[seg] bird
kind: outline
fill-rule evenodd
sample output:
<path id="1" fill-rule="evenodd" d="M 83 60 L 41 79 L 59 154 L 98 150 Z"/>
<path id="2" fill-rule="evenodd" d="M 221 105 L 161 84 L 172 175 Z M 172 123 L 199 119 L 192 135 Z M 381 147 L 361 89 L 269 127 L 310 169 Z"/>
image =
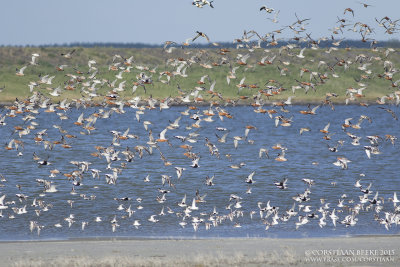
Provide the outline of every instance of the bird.
<path id="1" fill-rule="evenodd" d="M 391 114 L 393 118 L 394 118 L 397 122 L 398 118 L 394 111 L 388 108 L 382 107 L 377 107 L 381 109 L 382 109 Z"/>
<path id="2" fill-rule="evenodd" d="M 195 157 L 192 161 L 191 167 L 194 168 L 199 168 L 200 167 L 199 164 L 200 157 Z"/>
<path id="3" fill-rule="evenodd" d="M 399 203 L 400 203 L 400 201 L 397 197 L 397 193 L 395 192 L 394 191 L 392 201 L 394 206 L 398 205 L 396 204 Z M 0 209 L 1 207 L 1 200 L 0 202 Z"/>
<path id="4" fill-rule="evenodd" d="M 15 223 L 4 223 L 4 232 L 12 233 L 11 225 L 26 225 L 31 232 L 47 231 L 47 238 L 57 231 L 62 236 L 73 230 L 110 233 L 126 227 L 140 229 L 145 236 L 157 222 L 168 231 L 192 224 L 193 228 L 185 229 L 184 235 L 195 232 L 200 236 L 204 228 L 217 234 L 231 226 L 240 233 L 244 230 L 275 228 L 277 232 L 294 228 L 304 232 L 318 228 L 355 226 L 359 220 L 374 226 L 374 221 L 392 231 L 397 224 L 400 207 L 395 186 L 387 188 L 380 195 L 372 186 L 376 178 L 358 172 L 370 173 L 372 168 L 391 169 L 396 148 L 396 123 L 391 123 L 387 113 L 396 121 L 400 99 L 396 49 L 384 48 L 376 42 L 373 28 L 362 22 L 349 23 L 348 14 L 358 10 L 347 8 L 330 31 L 331 37 L 312 38 L 307 26 L 310 18 L 302 19 L 295 13 L 296 19 L 291 25 L 273 29 L 264 34 L 246 30 L 234 43 L 235 50 L 222 43 L 212 43 L 205 33 L 198 31 L 184 42 L 165 41 L 158 57 L 157 48 L 146 54 L 99 56 L 80 49 L 54 50 L 52 55 L 45 49 L 39 53 L 25 52 L 26 60 L 19 60 L 15 75 L 15 86 L 6 82 L 0 89 L 8 100 L 0 111 L 0 127 L 4 138 L 0 182 L 0 217 Z M 341 35 L 347 30 L 356 32 L 363 43 L 368 41 L 370 52 L 351 47 Z M 379 28 L 387 34 L 397 34 L 399 22 L 388 17 L 375 18 Z M 255 11 L 275 23 L 279 12 L 264 6 Z M 202 38 L 214 49 L 186 48 L 194 41 Z M 289 30 L 293 38 L 285 44 L 279 42 L 278 35 Z M 198 0 L 191 3 L 197 7 L 214 7 L 212 1 Z M 379 95 L 369 91 L 377 81 L 386 91 Z M 286 191 L 273 192 L 271 202 L 264 195 L 269 186 Z M 344 181 L 332 165 L 347 171 L 350 180 Z M 306 107 L 293 105 L 293 99 L 312 101 Z M 27 91 L 14 100 L 13 87 Z M 259 219 L 252 205 L 263 199 L 269 203 L 258 205 Z M 193 188 L 197 192 L 191 203 L 185 203 Z M 25 179 L 33 172 L 37 179 L 30 184 Z M 388 182 L 384 171 L 381 183 Z M 267 177 L 282 177 L 270 182 Z M 336 178 L 324 180 L 317 175 Z M 332 45 L 329 49 L 321 49 L 325 44 Z M 341 101 L 354 106 L 340 106 Z M 201 12 L 218 11 L 204 8 Z M 109 205 L 110 209 L 95 208 Z M 355 76 L 347 82 L 347 75 Z M 349 136 L 349 144 L 342 136 Z M 385 198 L 392 205 L 384 205 Z M 56 55 L 53 61 L 45 59 Z M 290 152 L 290 162 L 285 157 Z M 309 228 L 300 230 L 307 223 Z M 219 83 L 226 78 L 227 84 Z M 159 133 L 156 139 L 153 132 Z"/>
<path id="5" fill-rule="evenodd" d="M 140 225 L 141 225 L 139 220 L 134 220 L 133 226 L 137 229 L 138 229 Z"/>
<path id="6" fill-rule="evenodd" d="M 0 210 L 8 209 L 8 207 L 9 206 L 5 205 L 4 200 L 6 196 L 5 193 L 4 195 L 0 197 Z"/>
<path id="7" fill-rule="evenodd" d="M 261 157 L 265 154 L 266 157 L 269 158 L 268 149 L 264 148 L 260 148 L 259 151 L 259 158 L 263 158 Z"/>
<path id="8" fill-rule="evenodd" d="M 283 180 L 278 182 L 274 182 L 274 184 L 277 188 L 282 189 L 287 189 L 287 180 L 289 179 L 285 178 Z"/>
<path id="9" fill-rule="evenodd" d="M 254 179 L 253 181 L 253 176 L 254 176 L 256 172 L 254 171 L 248 175 L 245 180 L 246 183 L 251 184 L 255 183 Z"/>
<path id="10" fill-rule="evenodd" d="M 312 130 L 311 129 L 307 127 L 303 127 L 301 128 L 300 128 L 299 132 L 301 136 L 304 132 L 308 132 Z"/>
<path id="11" fill-rule="evenodd" d="M 191 210 L 198 210 L 199 209 L 196 205 L 196 200 L 197 199 L 193 198 L 192 205 L 188 208 Z"/>
<path id="12" fill-rule="evenodd" d="M 206 179 L 205 183 L 207 186 L 211 186 L 215 185 L 213 182 L 214 177 L 215 179 L 215 175 L 214 175 L 211 177 L 207 176 Z"/>
<path id="13" fill-rule="evenodd" d="M 165 128 L 164 130 L 160 132 L 159 137 L 160 138 L 156 139 L 156 142 L 168 142 L 168 140 L 165 136 L 166 132 L 167 132 L 168 128 Z"/>
<path id="14" fill-rule="evenodd" d="M 187 170 L 185 168 L 181 167 L 175 167 L 178 180 L 179 179 L 180 179 L 182 175 L 184 170 Z"/>
<path id="15" fill-rule="evenodd" d="M 32 56 L 31 61 L 28 63 L 31 65 L 38 65 L 37 60 L 37 59 L 40 55 L 37 53 L 33 53 Z"/>
<path id="16" fill-rule="evenodd" d="M 324 128 L 319 131 L 325 134 L 329 133 L 330 122 L 328 122 L 327 126 L 326 124 Z"/>
<path id="17" fill-rule="evenodd" d="M 350 12 L 354 18 L 354 10 L 350 8 L 347 8 L 345 9 L 343 14 L 346 14 L 346 12 Z"/>
<path id="18" fill-rule="evenodd" d="M 214 8 L 214 6 L 212 4 L 213 1 L 201 0 L 196 0 L 192 2 L 192 5 L 197 6 L 195 7 L 201 8 L 205 6 L 206 5 L 211 6 L 209 7 Z"/>
<path id="19" fill-rule="evenodd" d="M 24 76 L 24 72 L 27 67 L 28 66 L 23 66 L 23 67 L 19 69 L 17 67 L 16 71 L 16 75 L 19 76 Z"/>
<path id="20" fill-rule="evenodd" d="M 259 11 L 263 11 L 264 9 L 267 13 L 271 13 L 275 10 L 272 8 L 270 8 L 265 5 L 261 6 L 263 7 L 260 7 Z"/>
<path id="21" fill-rule="evenodd" d="M 210 41 L 210 40 L 208 36 L 204 33 L 199 31 L 196 31 L 197 35 L 196 36 L 192 38 L 192 42 L 194 42 L 197 38 L 201 37 L 205 38 L 209 43 Z"/>
<path id="22" fill-rule="evenodd" d="M 157 215 L 151 215 L 149 219 L 147 220 L 154 223 L 155 223 L 159 221 L 159 220 L 155 218 Z"/>
<path id="23" fill-rule="evenodd" d="M 296 55 L 297 57 L 302 59 L 306 57 L 303 55 L 303 54 L 306 48 L 305 47 L 301 49 L 298 55 Z"/>
<path id="24" fill-rule="evenodd" d="M 229 132 L 226 133 L 221 137 L 216 134 L 215 134 L 218 140 L 218 142 L 222 143 L 226 143 L 227 135 L 228 137 Z"/>
<path id="25" fill-rule="evenodd" d="M 74 49 L 70 51 L 69 51 L 66 53 L 61 53 L 61 57 L 62 55 L 63 57 L 68 59 L 72 58 L 72 54 L 77 50 Z"/>
<path id="26" fill-rule="evenodd" d="M 285 158 L 285 150 L 287 149 L 281 149 L 281 153 L 279 153 L 277 157 L 274 159 L 279 162 L 284 162 L 288 160 Z"/>

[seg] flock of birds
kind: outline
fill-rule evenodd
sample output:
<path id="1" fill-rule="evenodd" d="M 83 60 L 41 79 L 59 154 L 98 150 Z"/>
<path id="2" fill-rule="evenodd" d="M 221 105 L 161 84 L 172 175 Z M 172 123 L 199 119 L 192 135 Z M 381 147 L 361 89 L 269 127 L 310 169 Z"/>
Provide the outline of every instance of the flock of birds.
<path id="1" fill-rule="evenodd" d="M 260 202 L 250 211 L 243 210 L 244 195 L 251 196 L 253 187 L 257 186 L 256 179 L 258 170 L 251 172 L 241 180 L 246 189 L 241 194 L 231 193 L 226 200 L 225 213 L 215 206 L 211 211 L 201 208 L 213 191 L 202 195 L 199 190 L 182 194 L 182 200 L 175 204 L 167 200 L 172 191 L 178 191 L 189 169 L 202 169 L 202 161 L 209 156 L 217 165 L 228 160 L 231 171 L 246 167 L 246 158 L 239 159 L 229 153 L 222 153 L 219 147 L 228 144 L 237 152 L 245 145 L 252 145 L 257 147 L 257 154 L 249 157 L 274 160 L 285 166 L 289 149 L 280 143 L 267 147 L 258 147 L 256 142 L 250 139 L 252 132 L 257 131 L 257 126 L 246 124 L 243 135 L 229 136 L 232 129 L 225 128 L 224 123 L 236 119 L 226 107 L 247 99 L 256 114 L 272 124 L 278 131 L 292 126 L 296 116 L 309 116 L 313 120 L 318 119 L 318 109 L 325 107 L 335 110 L 333 99 L 339 95 L 327 92 L 321 102 L 295 113 L 290 109 L 297 90 L 315 91 L 332 79 L 339 79 L 338 71 L 355 67 L 359 73 L 357 80 L 359 88 L 348 88 L 342 91 L 346 96 L 346 103 L 359 104 L 367 108 L 370 104 L 362 101 L 371 79 L 384 79 L 391 91 L 377 99 L 377 117 L 383 117 L 384 112 L 390 113 L 394 122 L 398 124 L 396 110 L 400 102 L 399 82 L 394 79 L 398 71 L 392 59 L 399 52 L 390 48 L 383 49 L 377 46 L 377 41 L 371 39 L 372 27 L 360 22 L 345 24 L 356 15 L 353 9 L 346 8 L 343 15 L 351 17 L 340 18 L 332 33 L 338 34 L 348 28 L 360 34 L 363 42 L 371 42 L 371 52 L 357 55 L 353 58 L 339 58 L 334 54 L 342 40 L 336 40 L 332 35 L 332 46 L 324 52 L 328 55 L 332 54 L 331 62 L 320 61 L 316 70 L 301 68 L 291 89 L 281 87 L 278 77 L 268 80 L 263 88 L 256 84 L 246 83 L 244 76 L 235 86 L 231 83 L 251 68 L 278 67 L 282 76 L 287 75 L 290 57 L 305 61 L 310 60 L 304 52 L 308 49 L 319 49 L 319 42 L 328 38 L 315 40 L 305 31 L 309 19 L 301 19 L 296 15 L 296 21 L 286 28 L 296 33 L 292 40 L 308 44 L 295 54 L 296 43 L 289 43 L 276 49 L 263 49 L 260 44 L 265 43 L 274 48 L 280 41 L 276 36 L 285 29 L 280 29 L 263 36 L 254 31 L 245 31 L 242 37 L 234 40 L 240 53 L 232 59 L 228 48 L 218 48 L 209 51 L 187 49 L 186 58 L 169 58 L 163 71 L 136 63 L 133 57 L 114 56 L 110 61 L 107 73 L 114 73 L 115 80 L 102 79 L 102 72 L 95 60 L 88 60 L 88 67 L 70 68 L 70 61 L 75 55 L 76 49 L 59 55 L 63 63 L 55 67 L 55 74 L 41 74 L 38 81 L 30 81 L 28 85 L 31 95 L 6 106 L 0 117 L 3 138 L 10 137 L 5 146 L 6 151 L 23 158 L 27 146 L 35 151 L 25 164 L 48 171 L 48 175 L 34 180 L 42 190 L 32 197 L 23 192 L 29 189 L 17 184 L 18 193 L 12 196 L 3 190 L 0 199 L 0 215 L 10 219 L 25 216 L 30 231 L 39 234 L 44 229 L 70 227 L 76 222 L 83 229 L 107 219 L 97 213 L 91 218 L 76 218 L 73 212 L 51 226 L 40 220 L 43 213 L 59 208 L 45 199 L 53 194 L 66 194 L 53 179 L 65 179 L 69 185 L 67 201 L 72 210 L 79 209 L 81 201 L 96 200 L 96 195 L 85 194 L 81 188 L 90 180 L 103 181 L 96 188 L 113 187 L 119 187 L 119 180 L 127 169 L 149 159 L 159 158 L 164 168 L 159 170 L 160 179 L 153 190 L 158 194 L 152 206 L 160 207 L 160 211 L 145 218 L 140 217 L 143 199 L 130 196 L 112 196 L 118 204 L 115 213 L 121 212 L 106 221 L 114 233 L 122 220 L 130 220 L 133 227 L 140 228 L 142 224 L 161 222 L 164 216 L 175 216 L 180 226 L 191 225 L 196 232 L 201 226 L 208 230 L 231 221 L 234 227 L 242 227 L 237 218 L 248 216 L 255 221 L 257 216 L 266 229 L 282 223 L 292 222 L 296 229 L 315 220 L 321 228 L 328 224 L 350 226 L 356 226 L 360 212 L 373 212 L 375 220 L 387 229 L 400 223 L 400 205 L 396 192 L 387 201 L 392 202 L 394 208 L 383 211 L 385 199 L 371 189 L 372 183 L 363 185 L 361 178 L 353 186 L 362 195 L 354 199 L 343 193 L 336 203 L 320 198 L 320 206 L 308 205 L 314 186 L 318 186 L 318 178 L 302 178 L 306 189 L 292 197 L 292 204 L 287 208 L 272 205 L 270 201 Z M 339 127 L 350 142 L 338 139 L 332 146 L 333 135 L 329 121 L 323 129 L 295 128 L 301 137 L 312 131 L 320 133 L 329 151 L 335 153 L 343 146 L 363 147 L 368 159 L 381 153 L 381 142 L 390 142 L 394 147 L 398 138 L 389 129 L 385 136 L 370 135 L 364 136 L 353 133 L 365 126 L 366 121 L 372 122 L 372 118 L 362 114 L 345 119 Z M 132 112 L 140 130 L 131 128 L 132 122 L 127 121 L 125 130 L 111 130 L 105 143 L 96 145 L 93 152 L 88 151 L 93 161 L 82 160 L 77 153 L 70 162 L 74 170 L 58 169 L 62 164 L 54 159 L 56 155 L 79 145 L 79 141 L 99 131 L 97 120 L 111 120 L 108 125 L 118 121 L 119 117 Z M 154 98 L 135 95 L 140 87 L 147 93 L 155 83 L 171 85 L 176 77 L 187 78 L 193 65 L 210 72 L 198 78 L 190 91 L 177 87 L 179 96 L 158 100 Z M 254 91 L 252 97 L 238 95 L 238 99 L 228 99 L 220 92 L 210 70 L 223 65 L 230 67 L 225 82 L 239 93 L 245 88 Z M 142 120 L 146 113 L 167 110 L 176 102 L 188 107 L 163 125 L 155 125 L 151 120 Z M 197 31 L 195 36 L 180 44 L 167 40 L 163 49 L 166 55 L 173 55 L 172 51 L 180 46 L 184 49 L 200 37 L 212 42 L 204 32 Z M 397 32 L 397 21 L 386 17 L 376 20 L 388 35 Z M 34 53 L 29 63 L 17 70 L 16 76 L 25 76 L 26 69 L 35 68 L 40 64 L 40 54 Z M 61 98 L 66 91 L 80 91 L 82 98 L 54 101 L 55 96 Z M 349 168 L 351 161 L 344 156 L 339 156 L 333 164 L 344 170 Z M 215 186 L 219 178 L 211 175 L 203 178 L 206 189 Z M 46 119 L 39 125 L 37 117 L 56 116 L 59 123 L 47 126 Z M 288 189 L 288 177 L 270 184 L 283 191 Z M 166 156 L 168 150 L 182 151 L 184 158 L 172 160 Z M 284 100 L 270 101 L 286 90 L 293 90 L 293 95 Z M 130 99 L 119 97 L 123 92 L 127 94 L 128 78 L 133 79 Z M 200 8 L 207 6 L 214 8 L 212 1 L 193 1 L 193 5 Z M 58 74 L 65 83 L 55 88 L 50 87 Z M 7 189 L 8 174 L 1 174 L 1 187 Z M 272 7 L 262 6 L 259 11 L 278 14 Z M 82 110 L 76 120 L 70 117 L 71 109 Z M 213 132 L 204 132 L 205 124 L 215 124 Z M 220 60 L 211 62 L 210 53 L 214 53 Z M 147 184 L 152 178 L 148 175 L 140 179 Z M 262 51 L 262 57 L 256 58 L 256 51 Z M 208 104 L 202 94 L 210 95 Z M 106 94 L 99 93 L 101 88 L 107 88 Z M 361 146 L 362 140 L 368 140 L 368 145 Z M 51 134 L 50 126 L 58 131 Z M 133 134 L 144 130 L 144 135 Z M 91 168 L 98 163 L 102 168 Z M 152 131 L 156 129 L 162 128 L 157 134 Z M 6 134 L 4 129 L 9 129 L 10 135 Z M 211 43 L 217 48 L 219 43 Z M 206 152 L 200 151 L 205 146 Z"/>

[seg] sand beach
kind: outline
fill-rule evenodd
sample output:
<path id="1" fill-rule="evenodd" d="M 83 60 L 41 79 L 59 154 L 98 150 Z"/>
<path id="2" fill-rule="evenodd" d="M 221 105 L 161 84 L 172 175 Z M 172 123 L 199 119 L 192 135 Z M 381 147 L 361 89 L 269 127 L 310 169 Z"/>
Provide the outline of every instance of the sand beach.
<path id="1" fill-rule="evenodd" d="M 120 238 L 106 239 L 79 239 L 64 241 L 0 242 L 0 266 L 267 266 L 396 266 L 400 265 L 399 236 L 359 236 L 357 237 L 322 238 L 280 239 L 263 238 L 251 239 L 164 239 L 160 240 L 152 239 L 126 239 Z"/>

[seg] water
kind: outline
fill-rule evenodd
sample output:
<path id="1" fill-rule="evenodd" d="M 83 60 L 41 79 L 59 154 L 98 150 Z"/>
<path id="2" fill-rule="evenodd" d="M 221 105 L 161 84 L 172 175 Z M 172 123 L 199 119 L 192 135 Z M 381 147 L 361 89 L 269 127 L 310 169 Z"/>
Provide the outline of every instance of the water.
<path id="1" fill-rule="evenodd" d="M 145 110 L 138 123 L 135 114 L 136 110 L 126 107 L 123 114 L 113 113 L 109 119 L 98 118 L 90 135 L 81 127 L 73 124 L 83 111 L 85 119 L 100 109 L 94 107 L 67 111 L 68 120 L 60 120 L 57 114 L 40 111 L 35 120 L 39 125 L 27 135 L 21 137 L 24 147 L 18 151 L 1 149 L 0 171 L 7 181 L 1 181 L 0 196 L 5 193 L 9 208 L 2 211 L 0 240 L 62 239 L 91 237 L 178 238 L 241 237 L 307 237 L 388 234 L 399 234 L 399 227 L 394 224 L 388 230 L 373 217 L 385 218 L 385 212 L 394 212 L 393 202 L 389 201 L 395 191 L 400 194 L 399 172 L 399 146 L 383 140 L 378 141 L 381 153 L 368 159 L 363 147 L 370 144 L 365 136 L 378 135 L 384 139 L 386 134 L 399 135 L 400 127 L 390 114 L 376 107 L 338 106 L 334 112 L 328 107 L 319 108 L 316 115 L 303 115 L 298 112 L 308 108 L 304 106 L 291 106 L 288 113 L 280 112 L 285 117 L 294 117 L 291 127 L 275 126 L 275 122 L 266 115 L 253 112 L 253 107 L 228 107 L 224 108 L 234 117 L 221 120 L 216 115 L 213 122 L 201 121 L 201 128 L 188 129 L 195 121 L 179 113 L 187 107 L 172 107 L 167 110 Z M 149 127 L 155 137 L 180 115 L 180 128 L 167 131 L 166 136 L 172 144 L 159 143 L 160 150 L 172 165 L 165 166 L 157 149 L 150 155 L 145 151 L 142 160 L 137 153 L 132 162 L 126 162 L 122 153 L 128 146 L 134 152 L 134 147 L 140 145 L 147 146 L 148 134 L 142 123 L 147 120 L 153 123 Z M 295 210 L 299 211 L 299 205 L 310 205 L 312 212 L 301 211 L 286 222 L 282 221 L 266 230 L 266 225 L 272 222 L 272 216 L 261 219 L 257 202 L 261 202 L 263 208 L 269 200 L 271 206 L 278 207 L 278 216 L 284 216 L 294 203 L 293 197 L 303 193 L 308 187 L 301 179 L 311 178 L 316 182 L 311 188 L 310 200 L 302 203 L 296 202 Z M 120 146 L 114 146 L 115 150 L 120 150 L 120 161 L 111 161 L 111 168 L 117 167 L 122 169 L 115 185 L 106 183 L 105 174 L 112 174 L 112 170 L 108 169 L 105 157 L 95 157 L 90 154 L 96 151 L 95 146 L 110 147 L 113 141 L 112 130 L 124 132 L 128 127 L 139 139 L 120 140 Z M 357 216 L 357 225 L 347 227 L 340 223 L 354 206 L 360 202 L 359 197 L 363 195 L 354 185 L 359 178 L 364 188 L 372 182 L 370 201 L 377 191 L 384 200 L 382 211 L 376 213 L 375 206 L 367 202 Z M 83 173 L 82 185 L 75 187 L 75 195 L 71 195 L 72 181 L 63 175 L 79 169 L 69 161 L 91 161 L 89 168 L 101 170 L 100 179 L 93 179 L 89 170 Z M 327 212 L 326 226 L 322 228 L 318 225 L 319 218 L 310 218 L 308 223 L 296 229 L 299 215 L 314 213 L 320 216 L 321 199 L 330 204 L 327 211 L 331 212 L 335 207 L 339 219 L 335 228 Z M 52 141 L 61 140 L 62 134 L 52 125 L 59 125 L 77 138 L 64 138 L 72 147 L 67 149 L 57 145 L 51 150 L 45 150 L 42 142 L 37 144 L 33 139 L 39 130 L 48 129 L 44 139 Z M 21 114 L 14 118 L 6 118 L 7 125 L 0 127 L 0 133 L 4 145 L 18 136 L 13 127 L 19 125 L 25 128 L 31 123 L 21 120 L 26 114 Z M 196 143 L 187 143 L 193 146 L 192 151 L 200 156 L 199 168 L 192 168 L 190 159 L 182 154 L 186 151 L 178 146 L 184 143 L 173 137 L 179 135 L 184 136 L 197 131 Z M 359 146 L 351 145 L 351 140 L 342 129 L 345 118 L 353 118 L 352 123 L 356 123 L 362 114 L 371 117 L 372 123 L 365 120 L 361 123 L 361 129 L 348 128 L 348 132 L 361 137 Z M 189 207 L 198 190 L 201 195 L 207 194 L 204 203 L 197 203 L 199 210 L 193 210 L 185 220 L 188 224 L 183 228 L 178 224 L 183 221 L 184 208 L 178 206 L 185 194 Z M 215 208 L 222 219 L 218 226 L 206 230 L 205 223 L 212 223 L 208 219 Z M 37 179 L 52 181 L 58 191 L 54 193 L 43 193 L 43 185 L 38 184 Z M 270 148 L 278 143 L 287 148 L 285 155 L 287 162 L 274 161 L 280 151 Z M 233 136 L 244 136 L 246 124 L 257 128 L 250 130 L 247 140 L 240 140 L 236 150 L 233 144 Z M 339 157 L 345 157 L 352 161 L 345 170 L 332 164 Z M 218 143 L 216 135 L 222 136 L 225 132 L 216 131 L 216 127 L 226 127 L 229 132 L 226 143 Z M 206 137 L 218 148 L 220 156 L 211 155 L 205 144 Z M 43 159 L 47 158 L 51 165 L 41 167 L 31 158 L 34 152 Z M 321 131 L 329 121 L 332 140 L 324 140 Z M 161 174 L 169 175 L 176 188 L 161 184 Z M 280 190 L 272 183 L 288 178 L 287 189 Z M 344 140 L 344 146 L 338 146 L 338 152 L 329 152 L 327 144 L 334 146 L 338 140 Z M 235 201 L 230 201 L 231 193 L 241 197 L 241 208 L 234 208 Z M 258 158 L 258 152 L 261 147 L 268 148 L 270 158 Z M 158 189 L 169 190 L 164 203 L 159 203 L 155 200 L 162 195 Z M 29 229 L 31 220 L 41 226 L 40 237 L 35 228 L 32 233 Z M 193 216 L 204 220 L 195 231 L 192 225 Z M 182 178 L 178 181 L 174 167 L 185 167 Z M 253 170 L 255 183 L 250 185 L 244 183 L 246 178 Z M 13 207 L 21 208 L 26 205 L 27 214 L 15 214 Z M 116 209 L 122 204 L 125 209 L 130 206 L 134 213 L 130 218 L 126 211 Z M 345 208 L 337 207 L 338 201 L 344 193 L 348 196 L 344 200 Z M 214 186 L 205 185 L 206 176 L 214 176 Z M 239 169 L 233 169 L 228 166 L 242 162 L 246 165 Z M 115 217 L 119 226 L 113 233 L 111 221 Z M 74 222 L 69 228 L 66 219 L 72 213 Z M 61 172 L 55 177 L 48 177 L 54 168 Z M 43 206 L 31 206 L 34 199 L 42 201 Z M 301 127 L 309 127 L 311 131 L 298 134 Z M 138 230 L 131 224 L 138 219 L 141 225 Z M 19 200 L 16 194 L 28 195 L 27 200 Z M 156 215 L 157 223 L 148 221 L 151 215 Z M 204 108 L 200 107 L 190 113 L 203 113 Z M 83 232 L 81 228 L 82 222 L 89 222 Z M 113 199 L 128 197 L 128 201 L 118 201 Z M 142 181 L 149 174 L 151 182 Z M 164 206 L 165 216 L 158 215 Z M 93 221 L 98 215 L 103 221 Z M 251 195 L 245 192 L 251 186 Z M 231 154 L 231 161 L 227 158 L 225 154 Z M 126 163 L 125 168 L 120 167 L 122 162 Z M 232 212 L 231 220 L 226 216 Z M 168 214 L 168 207 L 174 212 Z M 389 107 L 398 112 L 399 108 Z M 73 201 L 72 209 L 68 200 Z M 255 214 L 250 218 L 251 210 Z M 42 210 L 47 205 L 48 211 Z"/>

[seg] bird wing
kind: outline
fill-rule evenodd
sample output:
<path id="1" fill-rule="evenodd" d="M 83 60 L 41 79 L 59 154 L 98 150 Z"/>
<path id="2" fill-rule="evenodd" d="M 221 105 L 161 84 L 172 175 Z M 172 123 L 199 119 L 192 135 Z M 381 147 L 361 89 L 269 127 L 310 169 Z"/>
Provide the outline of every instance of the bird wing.
<path id="1" fill-rule="evenodd" d="M 166 127 L 161 133 L 160 131 L 160 136 L 159 134 L 160 139 L 166 139 L 165 136 L 167 129 Z"/>
<path id="2" fill-rule="evenodd" d="M 6 196 L 7 195 L 2 195 L 4 196 L 0 197 L 0 206 L 4 206 L 4 200 Z"/>
<path id="3" fill-rule="evenodd" d="M 319 105 L 315 107 L 311 110 L 313 114 L 314 112 L 315 114 L 315 112 L 320 106 Z"/>
<path id="4" fill-rule="evenodd" d="M 324 128 L 323 130 L 325 131 L 329 131 L 328 130 L 330 126 L 330 121 Z"/>
<path id="5" fill-rule="evenodd" d="M 202 36 L 198 33 L 193 39 L 192 37 L 192 42 L 193 42 L 200 36 Z"/>

